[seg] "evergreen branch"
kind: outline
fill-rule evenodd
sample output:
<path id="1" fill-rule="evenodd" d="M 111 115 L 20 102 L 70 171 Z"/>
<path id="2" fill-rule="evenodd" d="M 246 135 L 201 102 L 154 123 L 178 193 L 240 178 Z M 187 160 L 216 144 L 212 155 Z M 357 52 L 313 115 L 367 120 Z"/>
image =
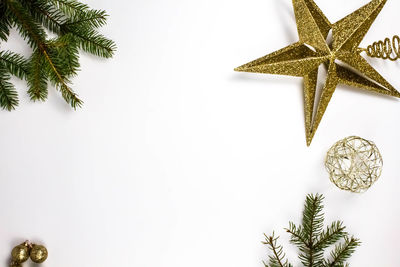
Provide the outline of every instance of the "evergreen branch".
<path id="1" fill-rule="evenodd" d="M 21 79 L 22 79 L 26 78 L 28 70 L 28 62 L 25 58 L 18 54 L 14 53 L 10 51 L 0 51 L 0 65 L 1 65 L 11 74 Z"/>
<path id="2" fill-rule="evenodd" d="M 16 26 L 24 40 L 27 40 L 28 44 L 32 47 L 40 47 L 42 50 L 46 39 L 46 35 L 42 27 L 35 21 L 33 19 L 24 7 L 18 2 L 14 0 L 4 0 L 6 5 L 11 12 L 11 19 L 14 25 Z"/>
<path id="3" fill-rule="evenodd" d="M 345 261 L 349 259 L 354 252 L 357 247 L 360 246 L 361 242 L 353 237 L 350 238 L 346 237 L 344 239 L 344 243 L 342 244 L 337 245 L 334 250 L 331 253 L 332 260 L 328 261 L 325 261 L 325 266 L 329 267 L 333 267 L 342 266 L 346 264 Z"/>
<path id="4" fill-rule="evenodd" d="M 98 28 L 105 25 L 108 16 L 105 11 L 101 10 L 87 10 L 89 11 L 85 12 L 78 13 L 71 17 L 64 25 L 64 26 L 68 27 L 72 27 L 77 26 L 91 28 Z"/>
<path id="5" fill-rule="evenodd" d="M 11 23 L 5 4 L 2 2 L 0 2 L 0 39 L 4 41 L 7 41 L 10 33 Z"/>
<path id="6" fill-rule="evenodd" d="M 11 24 L 9 20 L 8 19 L 5 14 L 0 14 L 0 39 L 4 41 L 7 41 L 10 33 Z"/>
<path id="7" fill-rule="evenodd" d="M 289 228 L 284 229 L 287 230 L 285 231 L 291 234 L 291 237 L 290 242 L 294 244 L 300 248 L 309 246 L 308 245 L 308 241 L 307 243 L 306 237 L 303 236 L 303 231 L 301 227 L 302 226 L 298 227 L 292 222 L 289 222 Z"/>
<path id="8" fill-rule="evenodd" d="M 63 76 L 68 78 L 76 75 L 78 70 L 80 66 L 79 61 L 79 54 L 77 42 L 75 37 L 71 34 L 66 34 L 58 38 L 49 41 L 48 46 L 50 49 L 52 56 L 57 59 L 57 63 L 58 69 L 62 69 Z"/>
<path id="9" fill-rule="evenodd" d="M 36 101 L 42 101 L 46 100 L 48 95 L 47 82 L 47 76 L 45 68 L 43 67 L 44 61 L 42 54 L 37 50 L 31 55 L 30 62 L 28 77 L 27 80 L 29 88 L 28 93 L 31 100 Z"/>
<path id="10" fill-rule="evenodd" d="M 298 247 L 301 253 L 299 254 L 299 258 L 305 267 L 309 262 L 310 260 L 310 249 L 309 244 L 307 238 L 307 236 L 304 236 L 304 232 L 301 226 L 297 227 L 293 222 L 289 222 L 289 228 L 285 229 L 286 231 L 287 232 L 291 234 L 290 242 Z"/>
<path id="11" fill-rule="evenodd" d="M 61 83 L 56 85 L 57 87 L 60 91 L 65 101 L 71 105 L 71 107 L 75 109 L 76 110 L 77 108 L 81 108 L 83 104 L 83 100 L 79 99 L 77 94 L 73 92 L 71 88 L 66 84 L 65 83 Z"/>
<path id="12" fill-rule="evenodd" d="M 116 50 L 116 45 L 112 40 L 108 39 L 94 30 L 87 28 L 80 28 L 78 29 L 70 29 L 71 33 L 75 35 L 77 38 L 78 43 L 81 49 L 85 51 L 94 55 L 106 58 L 111 58 Z"/>
<path id="13" fill-rule="evenodd" d="M 322 203 L 323 195 L 307 195 L 303 215 L 303 220 L 302 225 L 298 226 L 289 221 L 289 228 L 284 230 L 291 234 L 290 242 L 298 247 L 300 251 L 299 258 L 304 266 L 309 267 L 350 267 L 345 261 L 351 256 L 355 249 L 360 243 L 357 239 L 353 238 L 349 239 L 342 222 L 338 221 L 334 222 L 323 231 L 323 227 L 324 215 L 322 211 L 323 207 Z M 269 256 L 269 264 L 264 263 L 265 267 L 287 267 L 291 266 L 285 258 L 282 246 L 277 245 L 277 238 L 274 235 L 270 236 L 265 236 L 267 241 L 262 243 L 269 245 L 272 255 Z M 337 242 L 343 238 L 345 243 L 337 245 L 331 254 L 332 260 L 330 261 L 324 259 L 324 250 Z"/>
<path id="14" fill-rule="evenodd" d="M 59 71 L 47 51 L 43 51 L 43 54 L 50 68 L 50 73 L 49 71 L 50 77 L 49 75 L 50 79 L 57 88 L 61 93 L 66 102 L 68 103 L 75 109 L 82 106 L 83 102 L 83 101 L 78 98 L 77 94 L 73 92 L 73 90 L 69 87 L 67 83 L 69 82 L 65 76 Z"/>
<path id="15" fill-rule="evenodd" d="M 49 0 L 49 2 L 53 4 L 56 8 L 62 11 L 65 15 L 69 16 L 73 16 L 78 13 L 82 13 L 87 11 L 90 8 L 87 5 L 74 0 Z"/>
<path id="16" fill-rule="evenodd" d="M 20 20 L 20 25 L 21 31 L 27 35 L 25 36 L 33 37 L 32 44 L 36 44 L 39 50 L 44 56 L 45 61 L 50 65 L 49 72 L 50 76 L 50 80 L 57 86 L 63 97 L 74 109 L 81 106 L 83 102 L 82 102 L 67 84 L 67 80 L 57 68 L 53 61 L 49 55 L 46 45 L 42 38 L 42 36 L 35 31 L 35 27 L 32 27 L 26 23 L 32 19 L 24 13 L 24 10 L 20 9 L 16 4 L 14 9 L 16 14 Z M 43 83 L 39 81 L 44 79 L 40 76 L 38 72 L 35 78 L 35 85 L 34 89 L 30 90 L 30 95 L 33 100 L 44 100 L 47 96 L 47 91 L 45 94 Z M 7 1 L 14 3 L 15 1 L 11 0 Z"/>
<path id="17" fill-rule="evenodd" d="M 330 227 L 326 227 L 328 228 L 322 232 L 317 243 L 314 246 L 316 250 L 321 250 L 327 248 L 332 245 L 334 244 L 342 238 L 346 237 L 348 233 L 344 231 L 345 227 L 341 221 L 337 221 L 332 223 Z"/>
<path id="18" fill-rule="evenodd" d="M 302 226 L 301 227 L 302 231 L 302 235 L 306 238 L 307 242 L 307 246 L 301 251 L 305 252 L 299 256 L 302 260 L 303 264 L 312 267 L 318 262 L 322 255 L 317 251 L 315 249 L 314 245 L 317 240 L 318 236 L 322 233 L 323 224 L 324 220 L 324 214 L 322 213 L 323 207 L 322 203 L 323 199 L 323 196 L 318 194 L 314 196 L 310 194 L 306 198 L 303 214 Z"/>
<path id="19" fill-rule="evenodd" d="M 31 57 L 27 60 L 21 56 L 10 51 L 0 52 L 1 85 L 0 100 L 0 106 L 9 110 L 14 108 L 18 103 L 14 86 L 8 82 L 10 74 L 26 79 L 29 88 L 28 93 L 32 101 L 45 100 L 48 95 L 47 84 L 49 80 L 61 93 L 64 99 L 74 108 L 80 107 L 83 103 L 69 86 L 70 82 L 69 78 L 74 77 L 79 69 L 79 48 L 94 55 L 108 58 L 112 56 L 116 49 L 115 43 L 97 32 L 96 29 L 106 24 L 107 15 L 105 11 L 99 10 L 91 10 L 87 5 L 74 0 L 0 0 L 0 40 L 7 40 L 12 26 L 16 27 L 20 34 L 33 50 Z M 48 40 L 45 29 L 57 34 L 56 38 Z"/>
<path id="20" fill-rule="evenodd" d="M 34 19 L 41 23 L 45 27 L 51 31 L 58 34 L 61 32 L 61 26 L 65 21 L 65 17 L 63 13 L 55 9 L 56 8 L 47 1 L 49 0 L 22 0 L 26 6 L 28 6 L 29 11 Z"/>
<path id="21" fill-rule="evenodd" d="M 272 236 L 268 236 L 264 234 L 265 238 L 265 242 L 263 242 L 263 244 L 268 245 L 273 254 L 272 256 L 269 256 L 269 264 L 264 263 L 265 267 L 289 267 L 293 266 L 287 261 L 289 260 L 285 260 L 285 255 L 283 252 L 283 248 L 281 245 L 277 245 L 277 241 L 280 237 L 275 237 L 273 232 Z"/>
<path id="22" fill-rule="evenodd" d="M 18 106 L 18 95 L 13 85 L 9 82 L 10 76 L 7 71 L 4 67 L 0 67 L 0 104 L 1 108 L 10 111 L 14 109 Z"/>
<path id="23" fill-rule="evenodd" d="M 324 198 L 322 195 L 316 194 L 318 195 L 307 195 L 306 202 L 304 207 L 302 225 L 304 236 L 307 236 L 309 245 L 310 247 L 313 246 L 315 239 L 321 234 L 323 226 L 324 218 L 324 214 L 322 214 L 323 206 L 322 202 Z"/>

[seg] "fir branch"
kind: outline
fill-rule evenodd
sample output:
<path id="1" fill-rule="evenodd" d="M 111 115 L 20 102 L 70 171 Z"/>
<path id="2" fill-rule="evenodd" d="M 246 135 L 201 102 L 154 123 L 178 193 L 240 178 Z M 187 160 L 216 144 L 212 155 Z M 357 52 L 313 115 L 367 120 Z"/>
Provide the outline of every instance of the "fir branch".
<path id="1" fill-rule="evenodd" d="M 318 242 L 315 245 L 315 249 L 320 250 L 324 249 L 334 244 L 340 240 L 342 238 L 346 237 L 348 234 L 344 231 L 345 227 L 341 221 L 337 221 L 335 222 L 334 222 L 329 226 L 320 234 Z"/>
<path id="2" fill-rule="evenodd" d="M 9 73 L 27 80 L 29 88 L 28 93 L 32 101 L 44 101 L 48 96 L 47 86 L 48 80 L 60 91 L 63 98 L 75 109 L 84 103 L 70 87 L 70 78 L 76 75 L 79 69 L 79 49 L 101 57 L 112 57 L 116 49 L 115 43 L 97 32 L 96 29 L 106 24 L 107 15 L 105 11 L 89 9 L 87 5 L 74 0 L 0 0 L 0 40 L 7 40 L 11 27 L 14 25 L 33 50 L 31 57 L 27 60 L 19 55 L 8 51 L 0 53 L 0 67 L 3 73 L 1 100 L 0 106 L 9 110 L 14 108 L 18 103 L 13 86 L 8 81 Z M 45 30 L 49 30 L 58 36 L 53 39 L 48 39 Z"/>
<path id="3" fill-rule="evenodd" d="M 10 29 L 12 25 L 9 15 L 6 8 L 5 4 L 1 1 L 0 4 L 0 39 L 4 41 L 7 41 L 10 33 Z"/>
<path id="4" fill-rule="evenodd" d="M 48 95 L 47 82 L 47 75 L 44 66 L 44 60 L 42 55 L 37 49 L 32 55 L 30 59 L 29 70 L 28 74 L 27 81 L 29 88 L 28 93 L 31 100 L 36 101 L 42 101 L 46 100 Z"/>
<path id="5" fill-rule="evenodd" d="M 307 238 L 307 236 L 304 236 L 304 232 L 301 225 L 297 227 L 294 223 L 290 222 L 289 223 L 289 228 L 284 230 L 291 234 L 290 242 L 295 245 L 297 246 L 301 253 L 299 254 L 299 258 L 303 264 L 305 266 L 309 264 L 309 259 L 310 249 L 309 244 Z"/>
<path id="6" fill-rule="evenodd" d="M 4 109 L 10 111 L 14 109 L 15 109 L 18 104 L 18 95 L 13 85 L 9 82 L 10 76 L 8 72 L 8 70 L 3 67 L 0 67 L 0 107 Z"/>
<path id="7" fill-rule="evenodd" d="M 361 245 L 361 242 L 357 239 L 353 237 L 350 238 L 346 237 L 344 239 L 344 243 L 340 244 L 335 247 L 334 251 L 331 252 L 331 258 L 333 258 L 329 261 L 325 261 L 324 265 L 328 267 L 334 267 L 346 264 L 345 261 L 348 260 L 355 251 L 356 248 Z"/>
<path id="8" fill-rule="evenodd" d="M 323 225 L 324 219 L 324 215 L 322 212 L 324 206 L 323 206 L 322 202 L 324 198 L 322 195 L 316 194 L 318 195 L 307 195 L 306 202 L 304 207 L 302 224 L 303 234 L 307 237 L 309 246 L 313 245 L 316 239 L 322 232 Z"/>
<path id="9" fill-rule="evenodd" d="M 49 52 L 44 40 L 40 34 L 38 34 L 34 27 L 29 26 L 27 23 L 31 18 L 28 17 L 18 5 L 15 5 L 16 14 L 18 15 L 20 26 L 21 31 L 25 33 L 27 37 L 32 37 L 32 44 L 36 43 L 39 52 L 43 54 L 45 61 L 49 66 L 48 70 L 49 78 L 58 89 L 61 93 L 64 99 L 75 109 L 78 107 L 81 107 L 82 103 L 83 103 L 68 85 L 68 81 L 62 71 L 54 61 Z M 43 83 L 38 81 L 44 77 L 41 78 L 37 72 L 35 83 L 35 89 L 30 90 L 30 95 L 33 100 L 43 100 L 47 95 L 43 89 Z M 16 2 L 11 0 L 7 0 L 10 2 Z"/>
<path id="10" fill-rule="evenodd" d="M 291 235 L 290 242 L 298 247 L 300 251 L 299 258 L 304 266 L 309 267 L 348 267 L 349 265 L 345 262 L 352 254 L 360 243 L 357 239 L 348 237 L 348 233 L 346 232 L 342 222 L 338 221 L 334 222 L 323 231 L 323 224 L 324 218 L 322 201 L 325 197 L 318 195 L 308 195 L 304 207 L 302 224 L 298 226 L 289 221 L 289 228 L 285 230 Z M 269 256 L 269 264 L 264 263 L 265 267 L 284 267 L 291 266 L 285 258 L 282 246 L 277 245 L 277 238 L 273 236 L 265 236 L 267 241 L 262 243 L 269 245 L 272 255 Z M 331 260 L 324 259 L 324 250 L 337 243 L 343 238 L 344 243 L 337 245 L 331 255 Z"/>
<path id="11" fill-rule="evenodd" d="M 71 29 L 70 28 L 70 32 L 76 36 L 79 45 L 81 49 L 87 52 L 100 57 L 108 58 L 112 57 L 116 49 L 115 43 L 111 40 L 98 33 L 94 30 L 89 28 L 81 27 L 83 28 Z"/>
<path id="12" fill-rule="evenodd" d="M 49 0 L 50 4 L 51 2 L 53 6 L 62 11 L 65 15 L 69 16 L 73 16 L 78 13 L 82 13 L 87 11 L 88 9 L 89 11 L 89 6 L 85 4 L 79 2 L 75 0 Z"/>
<path id="13" fill-rule="evenodd" d="M 66 19 L 64 14 L 58 10 L 47 0 L 22 0 L 25 6 L 27 6 L 29 11 L 34 19 L 40 23 L 46 28 L 55 33 L 59 34 L 61 31 L 61 27 L 63 23 L 64 23 Z"/>
<path id="14" fill-rule="evenodd" d="M 23 79 L 27 77 L 28 69 L 28 62 L 25 58 L 18 54 L 14 53 L 10 51 L 0 51 L 0 65 L 6 69 L 9 73 L 21 79 Z"/>
<path id="15" fill-rule="evenodd" d="M 48 46 L 52 51 L 53 56 L 58 58 L 59 67 L 63 69 L 63 75 L 68 78 L 76 75 L 78 71 L 80 66 L 79 59 L 79 54 L 78 45 L 75 37 L 71 34 L 67 34 L 57 38 L 49 41 Z"/>
<path id="16" fill-rule="evenodd" d="M 265 238 L 265 242 L 263 242 L 263 244 L 268 245 L 270 250 L 271 250 L 273 255 L 269 256 L 269 264 L 264 263 L 265 267 L 289 267 L 293 266 L 287 261 L 289 260 L 285 260 L 285 255 L 283 252 L 283 248 L 281 245 L 277 245 L 277 240 L 280 238 L 275 236 L 273 232 L 272 236 L 268 236 L 264 234 Z"/>
<path id="17" fill-rule="evenodd" d="M 303 247 L 308 245 L 308 243 L 305 236 L 303 234 L 303 230 L 300 225 L 298 228 L 293 222 L 289 222 L 289 228 L 284 229 L 289 233 L 291 234 L 291 238 L 290 240 L 291 242 L 299 247 Z"/>
<path id="18" fill-rule="evenodd" d="M 61 93 L 65 101 L 71 105 L 71 107 L 75 109 L 78 108 L 82 107 L 83 103 L 83 102 L 78 96 L 67 84 L 63 83 L 57 83 L 56 86 Z"/>
<path id="19" fill-rule="evenodd" d="M 87 12 L 83 12 L 77 13 L 73 16 L 66 22 L 65 22 L 64 26 L 69 27 L 81 27 L 94 28 L 98 28 L 105 25 L 108 16 L 105 11 L 101 10 L 88 10 Z"/>
<path id="20" fill-rule="evenodd" d="M 42 27 L 36 22 L 22 5 L 18 2 L 14 0 L 4 0 L 8 8 L 11 12 L 11 18 L 14 25 L 16 26 L 24 40 L 27 40 L 28 44 L 33 48 L 38 47 L 43 49 L 44 44 L 46 39 L 46 35 Z"/>
<path id="21" fill-rule="evenodd" d="M 82 106 L 83 102 L 83 101 L 79 99 L 77 94 L 68 86 L 69 81 L 66 76 L 58 67 L 51 57 L 47 52 L 48 51 L 43 51 L 43 54 L 45 58 L 46 63 L 48 64 L 49 74 L 49 78 L 50 80 L 56 87 L 61 93 L 66 102 L 68 103 L 75 109 Z"/>
<path id="22" fill-rule="evenodd" d="M 310 267 L 314 266 L 320 259 L 322 255 L 316 250 L 314 246 L 316 241 L 318 237 L 322 232 L 323 225 L 324 219 L 324 214 L 322 213 L 323 207 L 322 203 L 323 199 L 324 199 L 322 195 L 316 194 L 318 195 L 308 195 L 306 200 L 303 213 L 302 228 L 302 234 L 307 240 L 307 246 L 303 250 L 304 254 L 300 255 L 303 263 Z"/>

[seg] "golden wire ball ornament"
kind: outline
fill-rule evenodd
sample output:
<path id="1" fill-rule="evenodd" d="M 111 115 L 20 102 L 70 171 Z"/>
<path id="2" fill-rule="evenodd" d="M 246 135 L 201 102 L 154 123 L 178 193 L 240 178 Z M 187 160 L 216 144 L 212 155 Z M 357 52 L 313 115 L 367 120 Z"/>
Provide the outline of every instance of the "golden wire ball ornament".
<path id="1" fill-rule="evenodd" d="M 325 166 L 330 175 L 330 180 L 338 187 L 343 190 L 350 191 L 356 193 L 361 193 L 367 190 L 378 180 L 381 175 L 383 163 L 382 157 L 376 145 L 372 142 L 356 136 L 351 136 L 339 141 L 333 145 L 327 153 L 325 162 Z"/>
<path id="2" fill-rule="evenodd" d="M 25 241 L 25 242 L 21 244 L 14 247 L 11 253 L 11 260 L 10 267 L 21 267 L 22 263 L 26 262 L 29 258 L 35 263 L 41 263 L 45 261 L 46 260 L 48 256 L 48 252 L 47 250 L 44 246 L 31 243 L 29 241 Z"/>

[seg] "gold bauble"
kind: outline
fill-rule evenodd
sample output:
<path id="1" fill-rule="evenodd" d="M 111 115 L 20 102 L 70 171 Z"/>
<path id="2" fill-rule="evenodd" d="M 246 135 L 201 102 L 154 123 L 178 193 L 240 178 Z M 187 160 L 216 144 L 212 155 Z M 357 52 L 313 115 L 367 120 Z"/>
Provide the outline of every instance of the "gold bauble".
<path id="1" fill-rule="evenodd" d="M 22 244 L 13 248 L 12 252 L 11 253 L 13 262 L 18 263 L 22 263 L 26 261 L 29 257 L 29 248 L 23 244 Z"/>
<path id="2" fill-rule="evenodd" d="M 22 263 L 19 263 L 15 261 L 12 261 L 10 265 L 10 267 L 22 267 Z"/>
<path id="3" fill-rule="evenodd" d="M 32 261 L 36 263 L 40 263 L 44 262 L 47 258 L 48 256 L 48 252 L 46 248 L 44 246 L 40 245 L 35 245 L 35 243 L 32 247 L 30 254 L 30 257 Z"/>

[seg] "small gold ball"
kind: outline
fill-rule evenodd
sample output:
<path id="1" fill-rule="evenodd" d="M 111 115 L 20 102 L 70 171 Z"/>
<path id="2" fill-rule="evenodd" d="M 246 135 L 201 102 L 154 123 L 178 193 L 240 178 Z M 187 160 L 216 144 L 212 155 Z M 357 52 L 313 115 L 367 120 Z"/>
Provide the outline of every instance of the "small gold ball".
<path id="1" fill-rule="evenodd" d="M 33 245 L 30 253 L 30 257 L 32 261 L 36 263 L 40 263 L 44 262 L 47 258 L 48 256 L 48 252 L 46 248 L 44 246 L 40 245 Z"/>
<path id="2" fill-rule="evenodd" d="M 12 259 L 15 263 L 22 263 L 26 261 L 29 257 L 29 248 L 26 246 L 22 244 L 13 248 L 12 253 L 11 251 Z"/>
<path id="3" fill-rule="evenodd" d="M 19 262 L 12 261 L 10 265 L 10 267 L 22 267 L 22 263 L 17 263 Z"/>

